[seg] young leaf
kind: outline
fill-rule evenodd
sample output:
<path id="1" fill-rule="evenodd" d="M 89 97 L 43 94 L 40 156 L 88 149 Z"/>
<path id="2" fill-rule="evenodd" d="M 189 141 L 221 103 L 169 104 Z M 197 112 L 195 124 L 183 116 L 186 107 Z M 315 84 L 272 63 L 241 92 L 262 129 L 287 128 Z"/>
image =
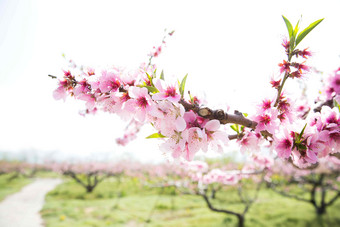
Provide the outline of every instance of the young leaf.
<path id="1" fill-rule="evenodd" d="M 165 136 L 159 133 L 154 133 L 146 137 L 146 139 L 157 138 L 165 138 Z"/>
<path id="2" fill-rule="evenodd" d="M 295 36 L 293 36 L 295 35 L 291 36 L 290 41 L 290 52 L 293 52 L 296 46 L 295 43 Z"/>
<path id="3" fill-rule="evenodd" d="M 232 125 L 230 126 L 232 130 L 233 129 L 235 132 L 239 133 L 239 125 L 237 124 Z"/>
<path id="4" fill-rule="evenodd" d="M 320 19 L 312 23 L 306 28 L 301 32 L 299 34 L 296 39 L 296 45 L 294 46 L 297 46 L 307 34 L 315 28 L 324 18 L 322 19 Z"/>
<path id="5" fill-rule="evenodd" d="M 288 32 L 290 40 L 293 35 L 293 29 L 292 25 L 288 19 L 282 15 L 283 18 L 286 25 Z"/>
<path id="6" fill-rule="evenodd" d="M 152 86 L 145 85 L 147 84 L 145 83 L 141 84 L 143 85 L 137 85 L 137 87 L 142 87 L 140 88 L 144 87 L 148 89 L 148 92 L 153 93 L 157 93 L 160 91 L 158 89 Z"/>
<path id="7" fill-rule="evenodd" d="M 307 125 L 307 122 L 304 127 L 298 137 L 298 141 L 300 141 L 304 132 Z"/>
<path id="8" fill-rule="evenodd" d="M 164 74 L 163 69 L 160 75 L 160 79 L 164 80 Z"/>
<path id="9" fill-rule="evenodd" d="M 145 86 L 148 90 L 150 93 L 158 93 L 159 92 L 158 89 L 152 86 Z"/>
<path id="10" fill-rule="evenodd" d="M 181 84 L 180 82 L 179 90 L 182 98 L 184 95 L 185 85 L 188 74 L 185 74 L 187 75 L 183 78 Z"/>
<path id="11" fill-rule="evenodd" d="M 153 78 L 152 76 L 151 76 L 146 72 L 148 78 L 151 84 L 152 86 L 153 84 L 153 80 L 152 82 Z"/>
<path id="12" fill-rule="evenodd" d="M 299 20 L 296 25 L 293 32 L 293 36 L 296 37 L 297 34 L 299 29 L 299 24 L 300 20 Z"/>

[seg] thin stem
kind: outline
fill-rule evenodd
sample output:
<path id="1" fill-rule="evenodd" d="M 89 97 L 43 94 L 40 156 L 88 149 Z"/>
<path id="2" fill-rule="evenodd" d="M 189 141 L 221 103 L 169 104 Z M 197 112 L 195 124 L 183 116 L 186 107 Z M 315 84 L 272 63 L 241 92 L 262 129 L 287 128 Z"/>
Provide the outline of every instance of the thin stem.
<path id="1" fill-rule="evenodd" d="M 280 98 L 283 88 L 284 85 L 286 81 L 289 77 L 290 74 L 286 72 L 280 86 L 279 85 L 277 97 L 275 102 L 274 107 L 278 107 L 277 106 L 279 102 Z M 292 51 L 291 51 L 289 47 L 289 52 L 287 54 L 289 64 L 291 61 L 291 59 L 293 55 L 292 53 L 294 52 L 295 46 Z"/>
<path id="2" fill-rule="evenodd" d="M 282 81 L 280 86 L 279 87 L 277 97 L 275 102 L 274 107 L 278 107 L 277 106 L 279 102 L 283 87 L 285 83 L 289 76 L 289 75 L 290 74 L 286 73 L 283 79 L 283 81 Z"/>

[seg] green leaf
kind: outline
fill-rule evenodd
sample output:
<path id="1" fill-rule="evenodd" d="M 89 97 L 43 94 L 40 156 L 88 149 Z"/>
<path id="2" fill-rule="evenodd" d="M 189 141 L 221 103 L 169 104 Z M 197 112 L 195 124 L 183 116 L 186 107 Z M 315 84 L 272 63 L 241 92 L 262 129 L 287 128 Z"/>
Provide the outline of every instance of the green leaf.
<path id="1" fill-rule="evenodd" d="M 248 117 L 248 114 L 247 113 L 243 113 L 244 117 Z"/>
<path id="2" fill-rule="evenodd" d="M 158 89 L 152 86 L 145 86 L 148 90 L 150 93 L 158 93 L 159 92 Z"/>
<path id="3" fill-rule="evenodd" d="M 186 81 L 188 74 L 185 74 L 187 75 L 183 78 L 181 83 L 180 84 L 179 89 L 182 99 L 184 95 L 184 93 Z"/>
<path id="4" fill-rule="evenodd" d="M 324 18 L 322 19 L 320 19 L 312 23 L 306 28 L 301 32 L 299 34 L 296 39 L 296 45 L 294 46 L 297 46 L 307 34 L 315 28 L 318 24 L 322 22 Z"/>
<path id="5" fill-rule="evenodd" d="M 298 141 L 300 141 L 304 132 L 307 125 L 307 122 L 304 127 L 298 137 Z"/>
<path id="6" fill-rule="evenodd" d="M 146 73 L 149 80 L 152 81 L 152 77 L 147 73 L 149 72 L 144 72 Z"/>
<path id="7" fill-rule="evenodd" d="M 292 25 L 288 19 L 282 15 L 283 18 L 286 25 L 288 32 L 290 40 L 293 35 L 293 29 Z"/>
<path id="8" fill-rule="evenodd" d="M 302 144 L 297 144 L 297 146 L 296 146 L 299 151 L 303 151 L 307 150 L 307 149 L 306 145 Z"/>
<path id="9" fill-rule="evenodd" d="M 239 133 L 239 125 L 237 124 L 232 125 L 230 126 L 232 130 L 233 129 L 235 132 Z"/>
<path id="10" fill-rule="evenodd" d="M 153 84 L 153 80 L 152 82 L 153 78 L 152 76 L 151 76 L 146 72 L 148 78 L 151 84 L 152 86 Z"/>
<path id="11" fill-rule="evenodd" d="M 163 69 L 160 75 L 160 79 L 164 80 L 164 74 Z"/>
<path id="12" fill-rule="evenodd" d="M 297 34 L 299 29 L 299 24 L 300 20 L 299 20 L 296 25 L 293 32 L 293 36 L 296 37 Z"/>
<path id="13" fill-rule="evenodd" d="M 294 50 L 296 46 L 295 43 L 295 36 L 293 35 L 290 39 L 290 52 L 292 53 Z"/>
<path id="14" fill-rule="evenodd" d="M 154 133 L 146 137 L 146 139 L 157 138 L 165 138 L 165 136 L 159 133 Z"/>
<path id="15" fill-rule="evenodd" d="M 192 97 L 191 93 L 189 92 L 191 91 L 188 92 L 191 103 L 194 103 L 194 97 Z"/>
<path id="16" fill-rule="evenodd" d="M 157 93 L 160 91 L 158 89 L 152 86 L 148 86 L 144 83 L 141 85 L 137 85 L 137 87 L 142 87 L 140 88 L 144 87 L 147 88 L 149 93 Z"/>

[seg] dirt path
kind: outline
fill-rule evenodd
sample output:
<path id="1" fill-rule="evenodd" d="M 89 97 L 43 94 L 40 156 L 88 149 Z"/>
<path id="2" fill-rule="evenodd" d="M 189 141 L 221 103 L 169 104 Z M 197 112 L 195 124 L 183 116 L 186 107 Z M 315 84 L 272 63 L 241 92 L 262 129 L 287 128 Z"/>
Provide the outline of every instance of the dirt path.
<path id="1" fill-rule="evenodd" d="M 0 227 L 40 227 L 44 226 L 43 221 L 39 213 L 43 206 L 46 193 L 51 190 L 63 181 L 60 179 L 36 179 L 34 182 L 26 186 L 19 192 L 9 196 L 4 199 L 0 204 Z"/>

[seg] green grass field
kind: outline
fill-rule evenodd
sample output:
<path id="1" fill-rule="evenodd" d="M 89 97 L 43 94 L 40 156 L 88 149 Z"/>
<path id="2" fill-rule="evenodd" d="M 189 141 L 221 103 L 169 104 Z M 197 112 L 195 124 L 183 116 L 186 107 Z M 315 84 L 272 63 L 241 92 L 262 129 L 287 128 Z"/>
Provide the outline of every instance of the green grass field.
<path id="1" fill-rule="evenodd" d="M 14 193 L 19 191 L 26 185 L 32 182 L 33 179 L 28 178 L 20 176 L 18 177 L 13 177 L 14 175 L 14 173 L 8 173 L 10 174 L 6 174 L 0 175 L 0 201 L 1 201 L 7 196 Z"/>
<path id="2" fill-rule="evenodd" d="M 201 197 L 194 195 L 180 195 L 170 188 L 165 189 L 161 194 L 161 188 L 153 188 L 143 187 L 141 182 L 134 178 L 123 178 L 120 184 L 112 178 L 100 183 L 92 194 L 87 194 L 83 188 L 72 180 L 67 180 L 47 195 L 45 205 L 41 213 L 48 227 L 53 227 L 118 226 L 146 226 L 150 227 L 159 226 L 179 227 L 186 226 L 190 227 L 199 226 L 205 227 L 236 226 L 238 220 L 233 216 L 210 211 Z M 317 216 L 312 205 L 283 197 L 264 187 L 260 192 L 257 202 L 251 208 L 246 217 L 245 225 L 253 227 L 292 226 L 316 227 L 325 226 L 335 227 L 340 225 L 340 199 L 327 210 L 327 214 L 321 217 Z M 216 207 L 239 211 L 243 210 L 243 204 L 241 204 L 234 189 L 218 193 L 213 203 Z"/>

